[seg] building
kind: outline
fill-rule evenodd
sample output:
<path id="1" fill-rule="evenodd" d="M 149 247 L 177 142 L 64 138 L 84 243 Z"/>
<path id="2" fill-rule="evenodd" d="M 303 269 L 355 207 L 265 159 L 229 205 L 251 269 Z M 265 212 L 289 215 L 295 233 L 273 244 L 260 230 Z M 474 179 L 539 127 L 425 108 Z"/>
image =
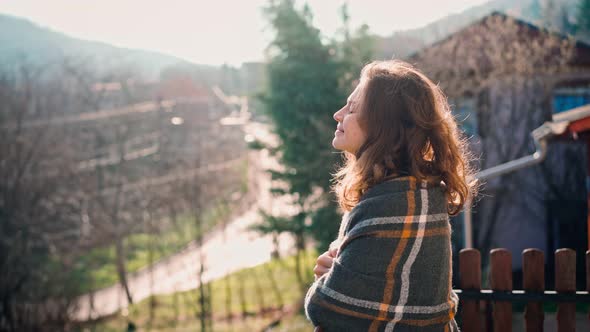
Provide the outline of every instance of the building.
<path id="1" fill-rule="evenodd" d="M 448 97 L 454 113 L 469 140 L 470 149 L 478 159 L 476 165 L 481 170 L 534 153 L 530 132 L 551 119 L 552 115 L 590 102 L 590 46 L 501 13 L 492 13 L 448 37 L 417 52 L 408 59 L 440 83 Z M 569 247 L 577 250 L 580 274 L 584 272 L 583 255 L 588 247 L 586 219 L 588 210 L 587 193 L 587 163 L 585 142 L 554 142 L 550 145 L 547 159 L 541 164 L 490 180 L 485 185 L 473 208 L 474 246 L 481 250 L 484 263 L 491 248 L 508 248 L 512 253 L 512 264 L 515 271 L 515 287 L 520 287 L 521 253 L 525 248 L 539 248 L 545 252 L 548 271 L 553 271 L 553 252 L 558 248 Z M 454 220 L 455 257 L 463 246 L 460 216 Z M 548 287 L 551 287 L 551 275 L 547 275 Z"/>

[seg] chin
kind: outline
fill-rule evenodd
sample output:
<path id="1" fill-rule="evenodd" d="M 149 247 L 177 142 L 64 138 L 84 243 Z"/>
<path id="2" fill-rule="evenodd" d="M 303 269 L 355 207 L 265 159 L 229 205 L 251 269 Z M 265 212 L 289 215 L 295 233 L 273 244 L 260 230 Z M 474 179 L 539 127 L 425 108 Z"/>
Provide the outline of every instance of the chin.
<path id="1" fill-rule="evenodd" d="M 332 145 L 335 149 L 340 150 L 342 150 L 342 148 L 338 141 L 337 142 L 337 138 L 336 138 L 332 141 Z"/>
<path id="2" fill-rule="evenodd" d="M 339 146 L 337 146 L 333 145 L 333 147 L 337 150 L 342 151 L 340 152 L 344 152 L 348 151 L 346 149 Z"/>

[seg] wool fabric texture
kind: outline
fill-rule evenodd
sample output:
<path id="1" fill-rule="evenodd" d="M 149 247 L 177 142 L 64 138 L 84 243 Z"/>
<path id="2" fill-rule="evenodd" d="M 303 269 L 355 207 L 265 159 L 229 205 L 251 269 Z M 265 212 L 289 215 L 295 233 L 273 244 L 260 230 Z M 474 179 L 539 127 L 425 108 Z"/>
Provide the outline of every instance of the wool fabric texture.
<path id="1" fill-rule="evenodd" d="M 452 268 L 451 233 L 444 184 L 429 184 L 417 181 L 415 177 L 408 176 L 394 179 L 373 186 L 362 196 L 358 204 L 348 213 L 343 216 L 338 239 L 339 251 L 329 272 L 317 279 L 310 287 L 305 298 L 305 312 L 308 319 L 316 326 L 320 326 L 324 332 L 340 331 L 399 332 L 403 331 L 454 332 L 459 330 L 454 319 L 458 306 L 458 296 L 452 291 Z"/>

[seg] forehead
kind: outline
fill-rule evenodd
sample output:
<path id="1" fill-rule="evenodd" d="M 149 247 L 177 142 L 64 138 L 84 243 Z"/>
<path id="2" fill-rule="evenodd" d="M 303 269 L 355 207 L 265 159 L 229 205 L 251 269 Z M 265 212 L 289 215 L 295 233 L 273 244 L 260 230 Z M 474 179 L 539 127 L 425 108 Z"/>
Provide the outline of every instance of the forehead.
<path id="1" fill-rule="evenodd" d="M 362 88 L 362 84 L 358 84 L 354 90 L 350 95 L 348 98 L 348 101 L 358 101 Z"/>

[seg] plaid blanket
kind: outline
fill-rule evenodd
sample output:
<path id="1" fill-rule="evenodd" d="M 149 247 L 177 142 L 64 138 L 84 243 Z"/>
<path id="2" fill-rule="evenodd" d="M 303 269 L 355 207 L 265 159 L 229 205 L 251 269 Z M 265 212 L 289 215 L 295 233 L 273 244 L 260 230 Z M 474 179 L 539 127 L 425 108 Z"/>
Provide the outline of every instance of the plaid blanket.
<path id="1" fill-rule="evenodd" d="M 315 281 L 308 290 L 305 300 L 305 312 L 308 319 L 316 326 L 320 326 L 324 332 L 339 331 L 441 331 L 459 331 L 454 318 L 458 304 L 458 296 L 451 290 L 451 261 L 450 225 L 446 207 L 446 199 L 442 185 L 428 185 L 424 182 L 419 184 L 414 177 L 402 177 L 379 184 L 369 189 L 351 212 L 343 216 L 339 238 L 339 252 L 330 271 Z"/>

